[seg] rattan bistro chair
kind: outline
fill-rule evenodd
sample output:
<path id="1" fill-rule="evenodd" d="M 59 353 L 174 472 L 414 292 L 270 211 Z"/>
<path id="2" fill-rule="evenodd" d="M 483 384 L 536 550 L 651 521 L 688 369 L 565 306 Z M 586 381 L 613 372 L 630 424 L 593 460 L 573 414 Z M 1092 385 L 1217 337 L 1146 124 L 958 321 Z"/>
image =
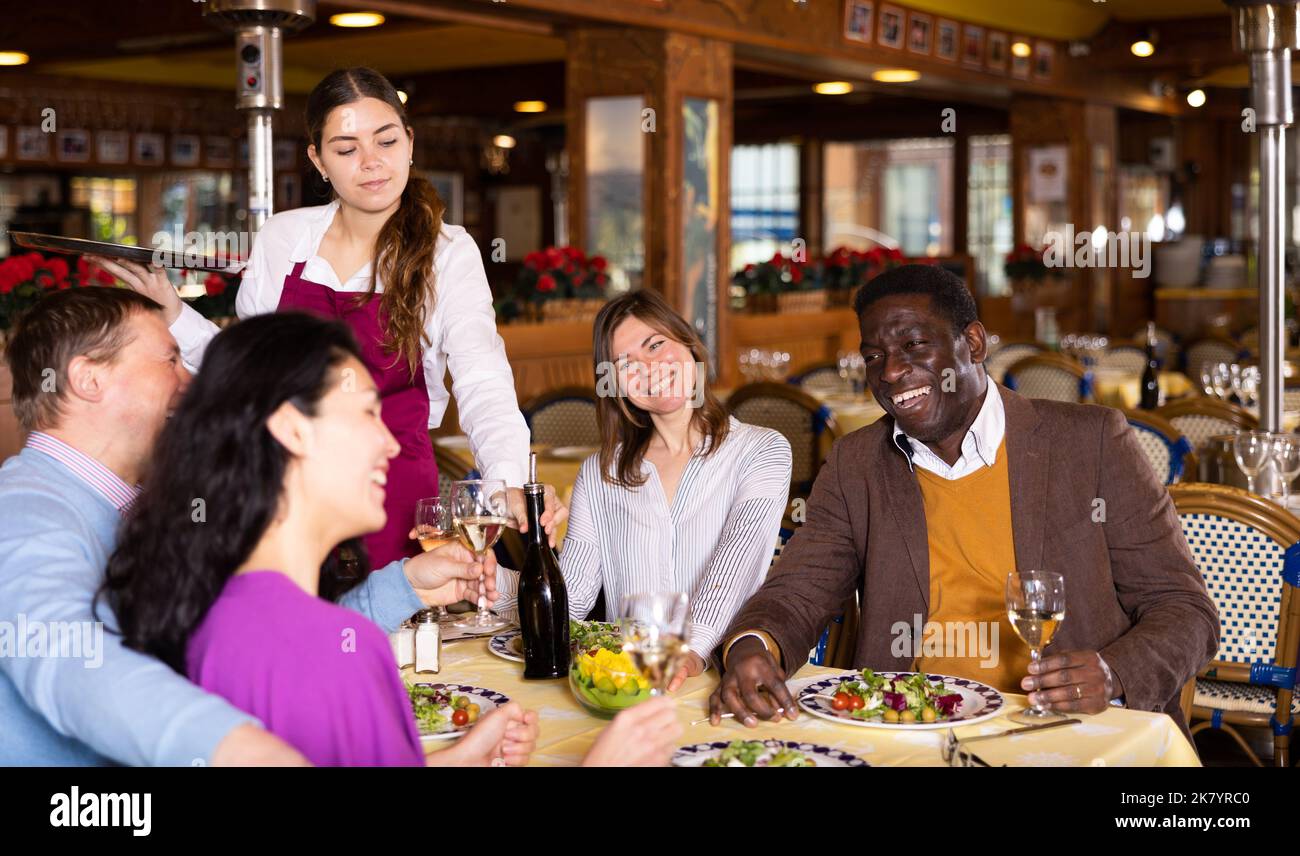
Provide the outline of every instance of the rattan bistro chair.
<path id="1" fill-rule="evenodd" d="M 845 392 L 849 390 L 849 383 L 840 376 L 838 363 L 834 361 L 823 361 L 807 366 L 797 375 L 790 378 L 789 382 L 806 392 L 813 394 L 820 392 L 830 394 Z"/>
<path id="2" fill-rule="evenodd" d="M 1213 661 L 1198 675 L 1194 699 L 1192 735 L 1211 728 L 1226 731 L 1258 766 L 1263 764 L 1234 726 L 1271 727 L 1274 738 L 1274 764 L 1281 767 L 1289 766 L 1289 737 L 1300 702 L 1295 692 L 1297 652 L 1300 632 L 1300 520 L 1272 503 L 1238 488 L 1197 483 L 1171 486 L 1170 492 L 1192 554 L 1218 610 L 1220 622 L 1219 650 Z"/>
<path id="3" fill-rule="evenodd" d="M 1135 345 L 1125 344 L 1120 344 L 1110 347 L 1099 356 L 1097 362 L 1098 368 L 1111 369 L 1139 375 L 1147 368 L 1147 357 L 1144 349 Z"/>
<path id="4" fill-rule="evenodd" d="M 1076 403 L 1084 403 L 1092 400 L 1092 389 L 1091 376 L 1081 363 L 1073 359 L 1056 354 L 1044 353 L 1019 360 L 1006 371 L 1004 385 L 1026 397 Z"/>
<path id="5" fill-rule="evenodd" d="M 596 413 L 597 398 L 593 389 L 583 387 L 571 386 L 553 389 L 536 396 L 524 405 L 521 410 L 530 429 L 533 443 L 551 446 L 582 446 L 593 447 L 601 445 Z"/>
<path id="6" fill-rule="evenodd" d="M 807 393 L 789 384 L 766 382 L 757 382 L 742 386 L 734 391 L 727 401 L 728 410 L 740 421 L 773 429 L 785 436 L 791 445 L 792 461 L 791 496 L 807 496 L 832 442 L 840 435 L 833 412 Z"/>
<path id="7" fill-rule="evenodd" d="M 1156 410 L 1156 414 L 1171 423 L 1179 433 L 1188 438 L 1196 452 L 1202 452 L 1212 438 L 1245 430 L 1256 430 L 1259 422 L 1254 415 L 1240 406 L 1211 397 L 1196 396 L 1169 403 Z"/>
<path id="8" fill-rule="evenodd" d="M 1230 364 L 1236 362 L 1247 353 L 1237 341 L 1221 335 L 1209 335 L 1188 344 L 1184 349 L 1185 373 L 1195 381 L 1199 383 L 1203 366 L 1207 364 L 1226 363 Z"/>
<path id="9" fill-rule="evenodd" d="M 1174 484 L 1186 478 L 1195 480 L 1198 469 L 1198 463 L 1189 440 L 1178 431 L 1170 422 L 1150 411 L 1123 410 L 1127 420 L 1136 433 L 1139 444 L 1158 477 L 1166 485 Z"/>
<path id="10" fill-rule="evenodd" d="M 1003 383 L 1005 374 L 1009 367 L 1020 360 L 1030 356 L 1045 353 L 1045 349 L 1040 343 L 1029 341 L 1004 341 L 993 351 L 988 354 L 984 363 L 985 369 L 988 377 L 999 383 Z"/>

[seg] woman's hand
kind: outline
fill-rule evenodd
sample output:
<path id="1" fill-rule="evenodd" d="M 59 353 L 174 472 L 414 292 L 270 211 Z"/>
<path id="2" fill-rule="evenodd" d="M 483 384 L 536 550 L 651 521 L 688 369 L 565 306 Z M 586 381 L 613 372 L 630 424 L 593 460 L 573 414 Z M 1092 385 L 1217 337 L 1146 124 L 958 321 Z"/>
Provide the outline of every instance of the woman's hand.
<path id="1" fill-rule="evenodd" d="M 547 534 L 552 547 L 556 546 L 556 529 L 568 516 L 568 509 L 559 499 L 553 486 L 548 483 L 545 487 L 543 513 L 540 521 Z M 509 509 L 517 524 L 518 529 L 521 534 L 528 532 L 526 504 L 523 491 L 519 488 L 507 488 L 507 498 Z"/>
<path id="2" fill-rule="evenodd" d="M 620 712 L 602 732 L 584 758 L 582 767 L 667 766 L 683 729 L 677 720 L 674 701 L 665 696 L 650 699 Z"/>
<path id="3" fill-rule="evenodd" d="M 84 257 L 89 263 L 102 268 L 117 278 L 133 290 L 158 302 L 163 307 L 165 323 L 170 327 L 181 314 L 182 302 L 163 269 L 152 265 L 147 267 L 138 263 L 120 259 L 110 259 L 100 256 L 88 255 Z"/>
<path id="4" fill-rule="evenodd" d="M 523 709 L 517 702 L 509 702 L 484 716 L 467 731 L 454 746 L 428 756 L 426 763 L 430 766 L 522 766 L 526 765 L 534 749 L 539 732 L 537 712 Z"/>
<path id="5" fill-rule="evenodd" d="M 494 554 L 487 552 L 480 563 L 462 544 L 451 542 L 431 551 L 408 559 L 404 565 L 405 575 L 418 596 L 428 606 L 444 606 L 464 600 L 475 602 L 482 591 L 487 603 L 492 604 L 497 597 L 496 580 L 497 565 Z"/>
<path id="6" fill-rule="evenodd" d="M 671 680 L 667 688 L 667 692 L 675 692 L 685 682 L 687 678 L 697 676 L 703 672 L 706 664 L 701 656 L 694 652 L 688 652 L 677 672 Z"/>

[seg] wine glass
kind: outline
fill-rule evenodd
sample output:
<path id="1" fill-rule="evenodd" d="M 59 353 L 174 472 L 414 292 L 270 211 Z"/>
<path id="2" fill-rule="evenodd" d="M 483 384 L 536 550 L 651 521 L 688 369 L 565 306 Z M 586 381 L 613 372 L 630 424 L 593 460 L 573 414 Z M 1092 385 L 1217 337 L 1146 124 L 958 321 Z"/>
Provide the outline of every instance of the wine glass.
<path id="1" fill-rule="evenodd" d="M 445 497 L 420 498 L 416 504 L 414 514 L 414 526 L 415 534 L 425 552 L 434 550 L 444 545 L 458 540 L 454 527 L 452 503 L 450 499 Z M 443 607 L 436 605 L 433 608 L 440 617 L 443 612 Z"/>
<path id="2" fill-rule="evenodd" d="M 1227 396 L 1231 389 L 1231 375 L 1230 370 L 1227 364 L 1221 362 L 1214 365 L 1212 369 L 1212 383 L 1214 394 L 1222 400 L 1226 400 Z"/>
<path id="3" fill-rule="evenodd" d="M 1282 485 L 1282 506 L 1289 509 L 1290 484 L 1300 473 L 1300 436 L 1293 434 L 1279 434 L 1272 437 L 1272 460 L 1279 474 Z"/>
<path id="4" fill-rule="evenodd" d="M 1243 368 L 1240 373 L 1240 382 L 1242 403 L 1248 408 L 1254 408 L 1257 402 L 1258 390 L 1261 375 L 1258 366 L 1249 366 Z"/>
<path id="5" fill-rule="evenodd" d="M 649 683 L 653 695 L 663 695 L 689 651 L 689 599 L 686 594 L 676 592 L 633 593 L 622 598 L 619 622 L 624 642 L 623 650 L 629 654 L 635 667 Z"/>
<path id="6" fill-rule="evenodd" d="M 454 527 L 462 544 L 480 560 L 490 551 L 506 528 L 512 524 L 513 518 L 508 507 L 505 482 L 500 479 L 456 481 L 452 487 L 452 507 Z M 492 615 L 486 605 L 486 599 L 481 588 L 476 611 L 472 617 L 463 618 L 453 624 L 457 627 L 478 630 L 487 630 L 501 627 L 508 623 Z"/>
<path id="7" fill-rule="evenodd" d="M 1065 603 L 1064 578 L 1058 573 L 1034 570 L 1009 573 L 1005 585 L 1005 601 L 1010 622 L 1017 635 L 1031 648 L 1031 662 L 1040 663 L 1042 650 L 1050 643 L 1065 615 Z M 1012 721 L 1022 724 L 1038 724 L 1064 718 L 1061 714 L 1047 710 L 1038 704 L 1009 716 Z"/>
<path id="8" fill-rule="evenodd" d="M 1255 493 L 1255 478 L 1268 462 L 1272 445 L 1267 432 L 1245 431 L 1236 433 L 1233 442 L 1234 456 L 1239 467 L 1248 478 L 1248 491 Z"/>
<path id="9" fill-rule="evenodd" d="M 1218 395 L 1215 387 L 1213 370 L 1212 365 L 1208 363 L 1203 363 L 1200 375 L 1203 389 L 1206 396 Z"/>

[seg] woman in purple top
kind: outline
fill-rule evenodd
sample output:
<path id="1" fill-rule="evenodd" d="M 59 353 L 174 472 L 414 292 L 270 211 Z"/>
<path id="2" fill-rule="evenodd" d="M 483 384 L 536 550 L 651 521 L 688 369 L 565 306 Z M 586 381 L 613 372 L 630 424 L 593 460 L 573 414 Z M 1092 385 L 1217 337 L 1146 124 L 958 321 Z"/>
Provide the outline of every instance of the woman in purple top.
<path id="1" fill-rule="evenodd" d="M 381 419 L 381 397 L 349 330 L 342 324 L 299 313 L 277 313 L 244 321 L 214 339 L 199 373 L 158 441 L 152 468 L 107 568 L 105 590 L 128 646 L 153 654 L 259 720 L 319 765 L 417 765 L 425 763 L 408 698 L 386 635 L 365 617 L 317 596 L 322 587 L 335 588 L 336 575 L 327 562 L 337 545 L 385 526 L 385 478 L 399 445 Z M 537 733 L 536 715 L 511 704 L 485 717 L 453 747 L 430 757 L 437 764 L 526 763 Z M 452 577 L 431 596 L 443 604 L 478 596 L 473 582 Z M 443 547 L 448 565 L 472 561 L 472 555 L 456 544 Z"/>

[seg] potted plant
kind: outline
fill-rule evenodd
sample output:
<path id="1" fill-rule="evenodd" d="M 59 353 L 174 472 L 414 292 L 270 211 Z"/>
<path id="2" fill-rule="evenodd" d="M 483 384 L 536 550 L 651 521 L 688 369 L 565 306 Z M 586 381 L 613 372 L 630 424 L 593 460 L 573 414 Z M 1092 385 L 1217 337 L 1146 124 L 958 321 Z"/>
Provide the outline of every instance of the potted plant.
<path id="1" fill-rule="evenodd" d="M 532 321 L 592 320 L 604 302 L 609 280 L 607 260 L 601 255 L 586 256 L 578 247 L 547 247 L 526 255 L 516 281 L 515 292 L 516 314 Z"/>
<path id="2" fill-rule="evenodd" d="M 18 317 L 49 292 L 90 285 L 112 285 L 115 281 L 114 277 L 101 269 L 95 268 L 79 257 L 71 268 L 64 258 L 57 256 L 46 258 L 36 251 L 21 255 L 11 256 L 0 262 L 0 340 L 4 339 Z"/>

